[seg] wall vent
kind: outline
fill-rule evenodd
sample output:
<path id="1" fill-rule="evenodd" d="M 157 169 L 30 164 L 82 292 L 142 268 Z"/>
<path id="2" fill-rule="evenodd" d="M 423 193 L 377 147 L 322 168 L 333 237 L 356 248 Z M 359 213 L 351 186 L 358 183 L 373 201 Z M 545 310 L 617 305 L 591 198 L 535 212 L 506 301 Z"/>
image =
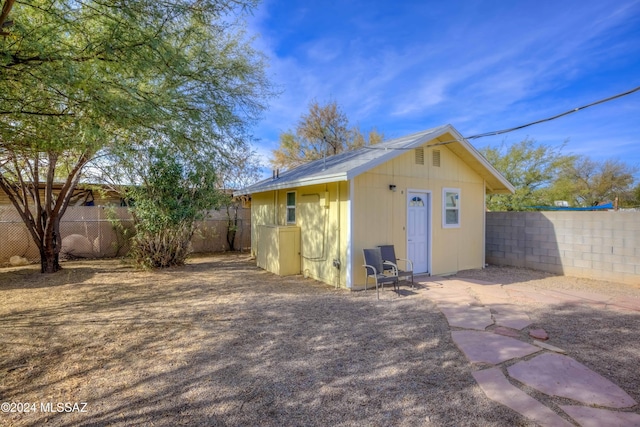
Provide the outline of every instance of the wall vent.
<path id="1" fill-rule="evenodd" d="M 441 154 L 440 150 L 433 150 L 433 166 L 436 167 L 440 167 L 441 163 Z"/>
<path id="2" fill-rule="evenodd" d="M 419 165 L 424 165 L 424 149 L 422 148 L 418 148 L 416 149 L 415 150 L 415 163 Z"/>

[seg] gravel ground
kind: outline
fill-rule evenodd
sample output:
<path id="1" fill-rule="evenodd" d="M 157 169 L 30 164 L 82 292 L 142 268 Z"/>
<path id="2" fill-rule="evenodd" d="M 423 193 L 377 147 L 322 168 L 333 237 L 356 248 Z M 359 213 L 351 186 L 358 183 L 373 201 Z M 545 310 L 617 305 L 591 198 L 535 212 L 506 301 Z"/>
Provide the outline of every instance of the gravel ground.
<path id="1" fill-rule="evenodd" d="M 217 255 L 192 258 L 186 267 L 158 272 L 137 271 L 117 260 L 69 262 L 55 275 L 40 275 L 35 267 L 0 269 L 0 402 L 36 403 L 36 411 L 25 413 L 0 413 L 0 425 L 27 426 L 151 425 L 156 426 L 200 425 L 411 426 L 529 426 L 535 424 L 487 398 L 470 375 L 474 368 L 452 342 L 447 321 L 428 298 L 428 289 L 419 287 L 414 291 L 404 288 L 400 297 L 387 290 L 377 302 L 374 291 L 350 292 L 297 276 L 281 278 L 261 270 L 245 255 Z M 640 400 L 638 313 L 625 313 L 581 307 L 532 307 L 526 308 L 537 326 L 545 328 L 570 355 L 620 385 L 636 400 Z M 507 283 L 526 283 L 536 287 L 581 286 L 608 292 L 640 296 L 639 288 L 593 281 L 584 282 L 519 269 L 491 268 L 480 271 L 461 272 L 459 276 Z M 48 404 L 86 402 L 85 412 L 44 412 Z"/>
<path id="2" fill-rule="evenodd" d="M 523 307 L 533 322 L 531 329 L 542 328 L 549 333 L 549 343 L 567 351 L 568 355 L 618 385 L 639 403 L 640 401 L 640 345 L 638 334 L 640 327 L 640 311 L 618 310 L 590 305 L 528 303 Z M 556 275 L 524 268 L 491 266 L 482 270 L 471 270 L 458 273 L 456 277 L 473 279 L 502 284 L 507 288 L 512 285 L 526 285 L 529 289 L 546 290 L 570 290 L 603 295 L 612 297 L 640 299 L 640 283 L 635 285 Z M 560 404 L 575 404 L 567 400 L 552 398 L 522 386 L 522 389 L 554 409 Z M 640 414 L 640 404 L 628 410 Z M 517 362 L 512 360 L 504 365 L 509 366 Z"/>

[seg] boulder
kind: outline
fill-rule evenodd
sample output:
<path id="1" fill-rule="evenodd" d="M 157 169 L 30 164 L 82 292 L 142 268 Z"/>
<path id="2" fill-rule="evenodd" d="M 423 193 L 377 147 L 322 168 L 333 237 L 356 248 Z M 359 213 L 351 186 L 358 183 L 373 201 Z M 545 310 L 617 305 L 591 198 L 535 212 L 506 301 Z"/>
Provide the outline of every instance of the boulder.
<path id="1" fill-rule="evenodd" d="M 83 235 L 73 234 L 63 238 L 62 241 L 61 255 L 69 257 L 90 258 L 95 256 L 92 242 Z"/>
<path id="2" fill-rule="evenodd" d="M 10 257 L 9 261 L 12 266 L 21 266 L 30 264 L 28 259 L 21 256 L 15 255 Z"/>

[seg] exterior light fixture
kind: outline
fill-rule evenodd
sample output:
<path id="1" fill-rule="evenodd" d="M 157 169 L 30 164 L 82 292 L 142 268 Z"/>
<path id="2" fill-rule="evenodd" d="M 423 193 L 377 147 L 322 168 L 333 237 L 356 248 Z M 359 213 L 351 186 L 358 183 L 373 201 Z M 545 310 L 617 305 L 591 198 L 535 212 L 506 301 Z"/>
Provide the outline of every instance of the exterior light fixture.
<path id="1" fill-rule="evenodd" d="M 392 184 L 389 185 L 389 190 L 391 190 L 393 192 L 397 191 L 396 190 L 396 185 Z"/>

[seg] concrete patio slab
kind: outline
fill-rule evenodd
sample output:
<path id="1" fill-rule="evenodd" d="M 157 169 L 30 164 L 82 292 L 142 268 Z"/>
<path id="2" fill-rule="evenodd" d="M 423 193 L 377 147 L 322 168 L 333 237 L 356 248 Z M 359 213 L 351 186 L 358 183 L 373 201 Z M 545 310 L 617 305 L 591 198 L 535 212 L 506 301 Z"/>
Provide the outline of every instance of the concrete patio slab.
<path id="1" fill-rule="evenodd" d="M 452 337 L 456 344 L 465 355 L 470 362 L 477 363 L 484 362 L 482 363 L 498 364 L 511 359 L 522 357 L 541 351 L 540 348 L 523 342 L 516 339 L 488 332 L 470 331 L 451 331 Z"/>
<path id="2" fill-rule="evenodd" d="M 578 303 L 604 303 L 610 300 L 613 297 L 593 292 L 588 292 L 576 290 L 559 289 L 557 290 L 545 289 L 538 292 L 557 297 L 567 301 Z"/>
<path id="3" fill-rule="evenodd" d="M 481 280 L 475 279 L 466 278 L 462 279 L 455 279 L 459 282 L 469 283 L 477 285 L 484 285 L 492 287 L 495 286 L 501 286 L 501 285 L 494 282 L 483 281 Z"/>
<path id="4" fill-rule="evenodd" d="M 470 291 L 474 293 L 483 303 L 488 304 L 492 303 L 496 304 L 509 303 L 509 296 L 505 289 L 500 285 L 495 285 L 491 286 L 485 285 L 482 286 L 478 285 L 471 285 Z"/>
<path id="5" fill-rule="evenodd" d="M 519 362 L 508 368 L 509 375 L 521 382 L 551 396 L 565 397 L 582 403 L 613 408 L 624 408 L 633 406 L 637 404 L 625 391 L 610 381 L 571 358 L 560 354 L 544 353 L 528 361 Z"/>
<path id="6" fill-rule="evenodd" d="M 572 418 L 578 422 L 581 427 L 597 427 L 608 426 L 631 427 L 640 427 L 640 415 L 635 413 L 619 412 L 602 409 L 580 406 L 561 406 L 559 407 Z"/>
<path id="7" fill-rule="evenodd" d="M 493 312 L 493 316 L 497 325 L 503 326 L 514 329 L 520 330 L 530 325 L 532 322 L 529 316 L 517 306 L 512 304 L 490 304 L 490 307 Z"/>
<path id="8" fill-rule="evenodd" d="M 475 298 L 468 294 L 463 291 L 453 291 L 438 289 L 434 289 L 429 293 L 428 297 L 434 301 L 439 303 L 460 304 L 466 305 L 477 304 L 478 302 Z"/>
<path id="9" fill-rule="evenodd" d="M 465 289 L 470 288 L 468 287 L 475 284 L 471 281 L 467 281 L 463 279 L 455 279 L 445 278 L 442 283 L 447 287 L 452 288 L 460 288 Z"/>
<path id="10" fill-rule="evenodd" d="M 640 312 L 640 298 L 626 297 L 625 298 L 621 297 L 614 297 L 609 302 L 609 306 L 612 308 L 620 308 L 625 310 L 634 311 Z"/>
<path id="11" fill-rule="evenodd" d="M 453 326 L 468 329 L 473 329 L 483 331 L 489 326 L 494 324 L 489 308 L 485 307 L 478 307 L 467 305 L 443 304 L 438 302 L 438 307 L 445 316 L 450 326 Z"/>
<path id="12" fill-rule="evenodd" d="M 535 290 L 524 288 L 508 287 L 507 292 L 512 300 L 517 301 L 530 302 L 534 302 L 549 305 L 557 305 L 562 304 L 567 302 L 565 301 L 559 300 L 555 297 L 547 294 L 543 294 Z"/>
<path id="13" fill-rule="evenodd" d="M 471 373 L 484 392 L 489 398 L 510 408 L 543 426 L 572 426 L 572 424 L 565 420 L 543 404 L 528 395 L 511 384 L 504 375 L 497 367 Z"/>

